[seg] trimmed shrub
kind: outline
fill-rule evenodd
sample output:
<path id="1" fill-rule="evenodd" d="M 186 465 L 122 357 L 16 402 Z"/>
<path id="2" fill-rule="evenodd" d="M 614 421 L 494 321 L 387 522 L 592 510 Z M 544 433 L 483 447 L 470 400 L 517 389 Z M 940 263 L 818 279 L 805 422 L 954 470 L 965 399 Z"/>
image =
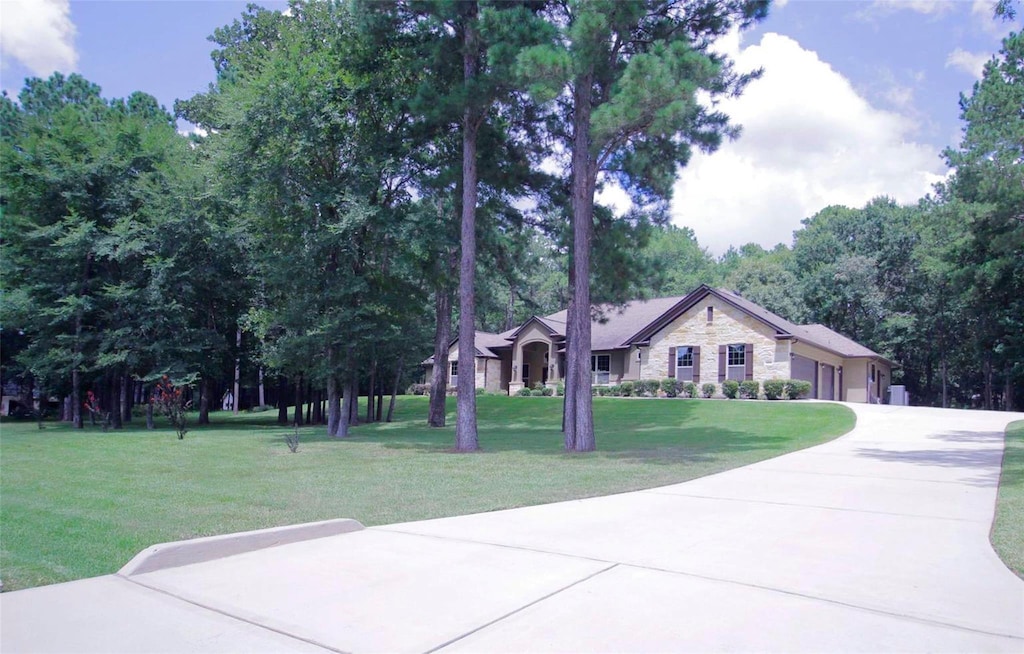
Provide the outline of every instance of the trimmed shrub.
<path id="1" fill-rule="evenodd" d="M 541 389 L 543 397 L 544 396 L 553 396 L 554 394 L 554 389 L 550 387 L 546 386 L 545 387 Z"/>
<path id="2" fill-rule="evenodd" d="M 760 388 L 760 383 L 755 380 L 745 380 L 740 383 L 739 388 L 739 396 L 744 399 L 758 399 Z"/>
<path id="3" fill-rule="evenodd" d="M 619 385 L 620 394 L 624 397 L 628 397 L 633 395 L 635 388 L 633 382 L 627 381 Z"/>
<path id="4" fill-rule="evenodd" d="M 531 392 L 529 388 L 524 387 L 520 389 L 519 389 L 516 394 L 520 397 L 527 397 L 531 396 Z"/>
<path id="5" fill-rule="evenodd" d="M 429 384 L 419 383 L 414 383 L 407 388 L 406 393 L 408 395 L 425 395 L 429 393 Z"/>
<path id="6" fill-rule="evenodd" d="M 681 384 L 678 379 L 671 378 L 667 378 L 662 380 L 660 384 L 661 390 L 665 393 L 666 397 L 673 398 L 679 395 Z"/>
<path id="7" fill-rule="evenodd" d="M 563 382 L 559 382 L 556 387 L 556 392 L 555 394 L 560 397 L 564 396 L 565 394 L 565 386 Z"/>
<path id="8" fill-rule="evenodd" d="M 703 398 L 709 398 L 713 397 L 717 389 L 716 384 L 712 383 L 704 383 L 701 387 L 701 394 Z"/>
<path id="9" fill-rule="evenodd" d="M 763 388 L 765 395 L 768 400 L 777 400 L 783 397 L 786 391 L 787 380 L 775 379 L 765 380 L 763 384 Z"/>
<path id="10" fill-rule="evenodd" d="M 657 397 L 661 386 L 661 381 L 656 379 L 638 380 L 637 385 L 641 388 L 643 395 L 651 397 Z"/>
<path id="11" fill-rule="evenodd" d="M 531 391 L 530 395 L 536 397 L 541 397 L 545 395 L 544 389 L 542 388 L 536 388 Z"/>
<path id="12" fill-rule="evenodd" d="M 685 397 L 692 398 L 697 398 L 699 393 L 698 388 L 696 384 L 692 382 L 686 382 L 682 384 L 682 390 L 680 394 Z M 713 388 L 712 393 L 713 395 Z"/>
<path id="13" fill-rule="evenodd" d="M 618 385 L 615 385 L 607 387 L 607 395 L 618 397 L 622 395 L 622 388 Z"/>
<path id="14" fill-rule="evenodd" d="M 787 386 L 787 396 L 792 400 L 807 397 L 813 388 L 810 382 L 803 380 L 786 380 Z"/>
<path id="15" fill-rule="evenodd" d="M 482 387 L 478 387 L 475 389 L 475 393 L 477 396 L 481 396 L 486 394 L 486 389 Z"/>
<path id="16" fill-rule="evenodd" d="M 739 381 L 728 379 L 722 382 L 722 392 L 724 396 L 730 399 L 736 399 L 739 391 Z"/>

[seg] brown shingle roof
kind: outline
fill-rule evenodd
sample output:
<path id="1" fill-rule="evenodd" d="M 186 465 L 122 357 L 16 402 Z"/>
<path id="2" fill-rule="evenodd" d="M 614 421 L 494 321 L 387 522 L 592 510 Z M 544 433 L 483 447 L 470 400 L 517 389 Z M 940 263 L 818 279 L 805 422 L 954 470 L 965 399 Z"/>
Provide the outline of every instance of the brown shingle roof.
<path id="1" fill-rule="evenodd" d="M 620 307 L 615 305 L 599 305 L 600 318 L 592 321 L 591 349 L 595 351 L 628 347 L 631 337 L 644 327 L 662 315 L 683 298 L 679 296 L 646 300 L 638 300 L 630 302 Z M 560 334 L 564 336 L 565 330 L 566 310 L 545 316 L 544 320 L 551 326 L 557 325 Z"/>
<path id="2" fill-rule="evenodd" d="M 866 347 L 820 324 L 796 326 L 798 331 L 794 334 L 798 339 L 834 352 L 845 357 L 867 357 L 884 359 L 885 358 Z"/>
<path id="3" fill-rule="evenodd" d="M 646 340 L 710 293 L 775 329 L 778 337 L 791 337 L 845 357 L 868 357 L 888 360 L 868 348 L 820 324 L 798 325 L 731 291 L 702 285 L 688 295 L 632 301 L 621 306 L 603 305 L 598 307 L 599 317 L 592 322 L 591 351 L 620 349 Z M 493 348 L 509 347 L 517 334 L 533 319 L 546 327 L 556 336 L 565 337 L 567 311 L 563 310 L 543 317 L 535 316 L 518 327 L 499 334 L 476 331 L 475 344 L 480 357 L 498 358 Z M 431 357 L 424 363 L 433 362 Z"/>

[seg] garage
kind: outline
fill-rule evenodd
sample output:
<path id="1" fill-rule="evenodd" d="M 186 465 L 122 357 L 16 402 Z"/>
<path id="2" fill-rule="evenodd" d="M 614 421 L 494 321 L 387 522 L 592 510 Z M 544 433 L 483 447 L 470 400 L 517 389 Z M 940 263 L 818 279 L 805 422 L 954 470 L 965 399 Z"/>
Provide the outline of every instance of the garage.
<path id="1" fill-rule="evenodd" d="M 791 377 L 794 379 L 807 381 L 811 383 L 811 392 L 809 397 L 814 398 L 818 398 L 818 362 L 809 358 L 793 353 L 791 361 Z"/>
<path id="2" fill-rule="evenodd" d="M 835 400 L 834 386 L 835 372 L 835 367 L 828 364 L 822 364 L 821 371 L 821 381 L 822 391 L 820 399 L 829 400 Z"/>

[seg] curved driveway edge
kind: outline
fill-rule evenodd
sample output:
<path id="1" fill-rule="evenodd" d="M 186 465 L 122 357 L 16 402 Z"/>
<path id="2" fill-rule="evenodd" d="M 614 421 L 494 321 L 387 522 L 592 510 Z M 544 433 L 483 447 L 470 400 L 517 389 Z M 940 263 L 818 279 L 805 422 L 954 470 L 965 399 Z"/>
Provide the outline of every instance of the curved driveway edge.
<path id="1" fill-rule="evenodd" d="M 687 483 L 620 495 L 467 516 L 386 526 L 278 546 L 125 578 L 112 576 L 0 595 L 0 648 L 4 651 L 498 651 L 651 651 L 952 651 L 1024 652 L 1024 582 L 1003 566 L 989 543 L 1006 424 L 1023 414 L 849 405 L 859 415 L 856 430 L 830 443 Z"/>

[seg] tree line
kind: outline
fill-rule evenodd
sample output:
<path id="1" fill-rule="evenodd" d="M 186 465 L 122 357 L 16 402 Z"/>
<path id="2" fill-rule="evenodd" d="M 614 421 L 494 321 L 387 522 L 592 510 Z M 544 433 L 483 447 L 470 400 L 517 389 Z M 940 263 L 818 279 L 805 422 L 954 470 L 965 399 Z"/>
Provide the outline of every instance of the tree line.
<path id="1" fill-rule="evenodd" d="M 2 318 L 4 380 L 18 376 L 46 395 L 68 397 L 69 420 L 82 427 L 84 395 L 91 390 L 117 426 L 165 375 L 191 391 L 202 423 L 224 390 L 267 385 L 284 421 L 286 404 L 295 404 L 294 421 L 324 423 L 330 436 L 344 437 L 357 419 L 355 397 L 368 395 L 367 420 L 382 419 L 384 402 L 414 378 L 433 341 L 430 424 L 444 425 L 448 343 L 458 335 L 461 360 L 473 360 L 475 329 L 500 330 L 531 314 L 569 307 L 565 432 L 567 450 L 593 450 L 589 339 L 591 304 L 686 292 L 701 282 L 723 283 L 792 320 L 822 322 L 896 360 L 912 393 L 923 402 L 962 403 L 977 391 L 986 405 L 1011 406 L 1024 377 L 1021 367 L 1021 119 L 1012 106 L 1022 87 L 1020 38 L 1011 34 L 970 97 L 963 98 L 964 142 L 945 153 L 956 174 L 914 208 L 879 199 L 862 209 L 831 207 L 806 220 L 792 247 L 743 246 L 715 260 L 686 229 L 667 227 L 672 181 L 695 147 L 710 152 L 740 129 L 700 97 L 740 93 L 759 73 L 741 74 L 710 47 L 719 36 L 765 17 L 767 2 L 731 0 L 604 2 L 351 1 L 295 3 L 284 13 L 253 7 L 211 36 L 217 80 L 207 91 L 175 104 L 173 115 L 144 93 L 111 100 L 78 74 L 28 80 L 17 101 L 2 97 Z M 473 375 L 459 375 L 456 450 L 477 449 Z M 613 180 L 628 192 L 634 207 L 623 216 L 593 202 L 596 189 Z M 176 133 L 177 116 L 200 127 L 202 136 Z"/>

